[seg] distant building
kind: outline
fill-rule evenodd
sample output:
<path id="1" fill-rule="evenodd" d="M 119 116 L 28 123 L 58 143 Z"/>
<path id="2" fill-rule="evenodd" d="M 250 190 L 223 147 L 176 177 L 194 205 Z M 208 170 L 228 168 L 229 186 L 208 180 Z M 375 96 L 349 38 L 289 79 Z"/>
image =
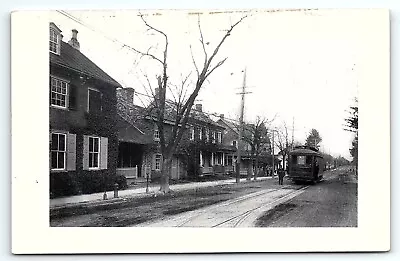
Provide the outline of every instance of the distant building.
<path id="1" fill-rule="evenodd" d="M 254 163 L 255 157 L 251 151 L 251 144 L 242 139 L 240 147 L 241 151 L 240 175 L 245 176 L 250 172 L 253 176 L 255 169 Z M 232 121 L 225 118 L 223 114 L 221 114 L 217 122 L 220 125 L 225 127 L 225 135 L 223 141 L 224 145 L 228 146 L 230 145 L 235 147 L 239 150 L 238 141 L 238 124 Z M 265 144 L 262 149 L 259 156 L 259 170 L 266 173 L 268 165 L 272 166 L 272 158 L 270 150 L 270 144 Z M 237 153 L 236 149 L 235 151 L 228 154 L 228 163 L 232 162 L 232 169 L 236 172 Z M 251 133 L 244 131 L 243 136 L 247 135 L 251 135 Z"/>
<path id="2" fill-rule="evenodd" d="M 78 31 L 72 29 L 72 37 L 68 43 L 63 41 L 61 31 L 53 22 L 49 24 L 49 40 L 50 72 L 49 78 L 50 142 L 49 158 L 50 176 L 50 188 L 51 196 L 59 196 L 103 191 L 110 188 L 114 182 L 116 173 L 117 153 L 116 98 L 116 88 L 122 87 L 118 83 L 83 54 L 80 50 L 80 44 L 77 37 Z"/>

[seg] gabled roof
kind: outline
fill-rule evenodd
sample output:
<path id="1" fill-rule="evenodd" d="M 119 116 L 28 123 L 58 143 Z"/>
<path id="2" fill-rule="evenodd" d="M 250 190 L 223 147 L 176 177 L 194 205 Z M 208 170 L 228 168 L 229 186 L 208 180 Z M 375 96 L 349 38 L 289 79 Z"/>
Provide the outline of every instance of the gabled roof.
<path id="1" fill-rule="evenodd" d="M 225 119 L 221 119 L 221 118 L 216 122 L 220 125 L 224 126 L 224 125 L 229 128 L 237 134 L 238 134 L 237 128 L 236 127 L 233 122 L 227 120 Z"/>
<path id="2" fill-rule="evenodd" d="M 207 115 L 201 111 L 198 111 L 194 109 L 193 108 L 190 114 L 190 119 L 193 120 L 198 121 L 211 125 L 216 126 L 216 127 L 225 129 L 226 127 L 214 121 Z"/>
<path id="3" fill-rule="evenodd" d="M 61 41 L 61 47 L 59 55 L 50 53 L 50 63 L 61 66 L 68 69 L 78 72 L 105 82 L 114 86 L 115 87 L 121 87 L 121 85 L 106 73 L 82 53 L 71 46 L 67 43 Z"/>

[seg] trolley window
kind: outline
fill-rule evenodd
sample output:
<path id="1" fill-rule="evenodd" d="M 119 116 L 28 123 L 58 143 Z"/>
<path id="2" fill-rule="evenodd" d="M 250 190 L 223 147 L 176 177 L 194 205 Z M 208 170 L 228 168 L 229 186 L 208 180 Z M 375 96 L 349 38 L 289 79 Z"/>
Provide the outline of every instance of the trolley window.
<path id="1" fill-rule="evenodd" d="M 310 166 L 312 163 L 312 156 L 298 155 L 292 155 L 292 163 L 296 165 Z"/>

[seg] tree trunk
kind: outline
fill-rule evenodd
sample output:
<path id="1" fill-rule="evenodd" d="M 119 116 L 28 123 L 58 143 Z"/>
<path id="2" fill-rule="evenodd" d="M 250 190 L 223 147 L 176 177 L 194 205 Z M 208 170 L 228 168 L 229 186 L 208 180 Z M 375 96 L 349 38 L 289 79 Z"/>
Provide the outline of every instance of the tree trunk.
<path id="1" fill-rule="evenodd" d="M 286 169 L 286 160 L 285 162 L 286 158 L 286 154 L 283 154 L 283 159 L 282 163 L 283 167 L 283 171 L 287 170 Z"/>
<path id="2" fill-rule="evenodd" d="M 254 180 L 257 180 L 258 172 L 259 159 L 258 154 L 255 159 L 255 167 Z"/>
<path id="3" fill-rule="evenodd" d="M 172 163 L 172 156 L 167 157 L 163 158 L 163 163 L 161 169 L 160 189 L 160 191 L 164 193 L 168 193 L 170 191 L 169 184 L 169 180 L 171 171 Z"/>
<path id="4" fill-rule="evenodd" d="M 253 160 L 250 160 L 250 163 L 247 170 L 247 176 L 246 180 L 251 180 L 252 173 L 253 167 Z"/>

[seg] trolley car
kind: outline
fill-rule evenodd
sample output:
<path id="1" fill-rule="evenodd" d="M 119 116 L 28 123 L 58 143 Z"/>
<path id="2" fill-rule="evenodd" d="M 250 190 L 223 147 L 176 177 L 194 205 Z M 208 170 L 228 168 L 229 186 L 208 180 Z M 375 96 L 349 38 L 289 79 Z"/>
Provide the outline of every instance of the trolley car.
<path id="1" fill-rule="evenodd" d="M 300 181 L 317 183 L 319 181 L 323 178 L 324 161 L 323 156 L 316 148 L 308 146 L 299 146 L 294 148 L 289 154 L 288 163 L 288 178 L 297 183 L 301 182 Z"/>

